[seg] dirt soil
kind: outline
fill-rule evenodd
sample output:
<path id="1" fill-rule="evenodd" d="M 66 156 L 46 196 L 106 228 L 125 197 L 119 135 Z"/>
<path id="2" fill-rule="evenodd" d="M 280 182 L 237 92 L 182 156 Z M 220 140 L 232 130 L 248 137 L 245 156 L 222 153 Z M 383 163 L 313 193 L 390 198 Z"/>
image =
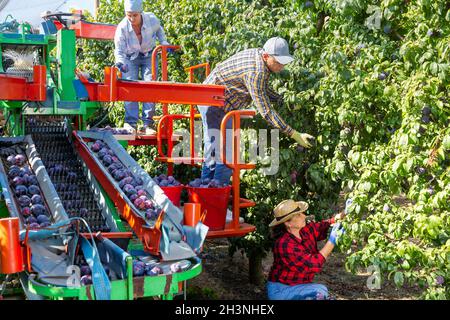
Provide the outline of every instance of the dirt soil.
<path id="1" fill-rule="evenodd" d="M 187 298 L 191 300 L 216 299 L 244 300 L 248 299 L 255 300 L 267 300 L 264 284 L 258 286 L 248 283 L 248 258 L 238 251 L 230 258 L 228 254 L 228 241 L 224 239 L 206 240 L 202 256 L 203 272 L 197 277 L 187 282 Z M 345 255 L 340 253 L 332 253 L 331 257 L 327 260 L 321 273 L 315 277 L 315 282 L 325 284 L 328 288 L 332 297 L 338 300 L 405 300 L 419 299 L 420 293 L 419 288 L 402 288 L 398 289 L 390 283 L 382 283 L 380 289 L 372 291 L 366 286 L 369 274 L 352 274 L 346 271 L 344 265 Z M 266 281 L 273 260 L 270 252 L 263 261 L 263 273 Z"/>

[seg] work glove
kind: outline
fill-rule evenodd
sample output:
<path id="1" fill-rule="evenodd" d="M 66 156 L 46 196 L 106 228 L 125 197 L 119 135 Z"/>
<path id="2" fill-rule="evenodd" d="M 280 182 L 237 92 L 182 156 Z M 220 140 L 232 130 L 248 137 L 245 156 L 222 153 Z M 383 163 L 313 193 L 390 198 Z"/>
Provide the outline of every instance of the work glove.
<path id="1" fill-rule="evenodd" d="M 344 234 L 345 234 L 345 230 L 341 224 L 342 223 L 336 223 L 333 227 L 329 237 L 329 241 L 334 245 L 336 245 L 337 240 Z"/>
<path id="2" fill-rule="evenodd" d="M 129 71 L 128 66 L 127 64 L 123 64 L 122 62 L 119 62 L 115 64 L 115 68 L 116 67 L 123 73 L 127 73 Z"/>
<path id="3" fill-rule="evenodd" d="M 315 138 L 312 136 L 306 133 L 299 133 L 299 132 L 294 130 L 291 136 L 291 137 L 303 147 L 307 148 L 311 148 L 315 143 Z"/>

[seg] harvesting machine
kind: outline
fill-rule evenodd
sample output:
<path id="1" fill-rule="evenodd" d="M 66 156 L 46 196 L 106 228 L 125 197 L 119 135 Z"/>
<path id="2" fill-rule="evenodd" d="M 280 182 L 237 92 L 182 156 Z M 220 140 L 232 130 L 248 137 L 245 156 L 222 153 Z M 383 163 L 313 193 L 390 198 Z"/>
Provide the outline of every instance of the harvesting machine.
<path id="1" fill-rule="evenodd" d="M 0 297 L 6 292 L 23 291 L 28 299 L 133 299 L 158 296 L 164 299 L 172 299 L 175 295 L 186 291 L 186 281 L 200 274 L 202 267 L 198 254 L 206 237 L 231 237 L 244 235 L 256 229 L 239 219 L 240 208 L 253 207 L 254 203 L 239 196 L 239 170 L 254 168 L 238 162 L 240 137 L 235 135 L 233 142 L 233 160 L 226 164 L 233 169 L 232 200 L 232 217 L 222 228 L 211 230 L 201 221 L 186 223 L 184 208 L 174 204 L 168 196 L 126 151 L 126 145 L 152 145 L 158 148 L 158 161 L 167 162 L 167 175 L 172 175 L 174 166 L 178 161 L 193 166 L 201 164 L 202 158 L 196 154 L 193 138 L 195 120 L 199 118 L 194 105 L 224 106 L 224 86 L 193 84 L 193 71 L 204 66 L 209 73 L 209 65 L 204 64 L 188 68 L 190 83 L 168 82 L 167 49 L 178 50 L 180 46 L 158 46 L 152 51 L 153 81 L 149 82 L 122 80 L 116 67 L 105 66 L 103 82 L 96 82 L 77 68 L 76 38 L 104 40 L 113 40 L 116 25 L 85 22 L 80 12 L 72 13 L 49 13 L 43 16 L 43 34 L 37 33 L 26 23 L 0 34 L 0 106 L 3 135 L 0 139 L 0 182 L 3 190 L 0 204 L 0 276 L 3 280 Z M 87 130 L 87 120 L 107 102 L 118 101 L 154 102 L 162 104 L 156 135 L 127 134 L 106 130 Z M 174 134 L 174 121 L 189 121 L 190 135 L 189 155 L 179 159 L 171 154 L 180 137 Z M 253 111 L 236 111 L 227 115 L 222 125 L 222 136 L 225 137 L 225 122 L 232 118 L 234 129 L 239 129 L 241 116 L 253 116 Z M 169 114 L 169 104 L 189 105 L 189 114 Z M 161 62 L 161 81 L 157 81 L 156 65 L 159 54 Z M 6 289 L 13 278 L 17 288 Z"/>

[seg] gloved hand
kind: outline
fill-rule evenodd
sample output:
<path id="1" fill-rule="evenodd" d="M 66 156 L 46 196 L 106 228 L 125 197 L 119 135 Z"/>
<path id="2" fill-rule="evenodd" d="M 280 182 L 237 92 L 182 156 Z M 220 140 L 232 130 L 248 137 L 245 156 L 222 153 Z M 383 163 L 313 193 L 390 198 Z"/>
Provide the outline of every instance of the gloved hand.
<path id="1" fill-rule="evenodd" d="M 291 138 L 292 138 L 302 146 L 306 148 L 311 148 L 315 143 L 315 138 L 312 136 L 306 133 L 299 133 L 299 132 L 294 130 L 291 136 Z"/>
<path id="2" fill-rule="evenodd" d="M 115 68 L 116 67 L 123 73 L 127 73 L 129 71 L 128 66 L 128 65 L 121 63 L 123 62 L 119 62 L 115 64 Z"/>
<path id="3" fill-rule="evenodd" d="M 344 234 L 345 234 L 345 230 L 341 224 L 342 223 L 336 223 L 333 227 L 329 237 L 329 241 L 334 245 L 336 245 L 337 240 Z"/>

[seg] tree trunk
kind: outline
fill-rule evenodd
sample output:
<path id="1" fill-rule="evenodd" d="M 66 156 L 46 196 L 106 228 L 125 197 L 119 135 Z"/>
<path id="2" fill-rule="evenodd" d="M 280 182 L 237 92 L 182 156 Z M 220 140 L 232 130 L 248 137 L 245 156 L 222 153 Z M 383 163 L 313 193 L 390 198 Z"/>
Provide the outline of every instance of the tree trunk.
<path id="1" fill-rule="evenodd" d="M 249 255 L 249 282 L 256 285 L 260 285 L 263 283 L 264 279 L 262 269 L 262 264 L 263 254 L 259 252 L 254 252 Z"/>

